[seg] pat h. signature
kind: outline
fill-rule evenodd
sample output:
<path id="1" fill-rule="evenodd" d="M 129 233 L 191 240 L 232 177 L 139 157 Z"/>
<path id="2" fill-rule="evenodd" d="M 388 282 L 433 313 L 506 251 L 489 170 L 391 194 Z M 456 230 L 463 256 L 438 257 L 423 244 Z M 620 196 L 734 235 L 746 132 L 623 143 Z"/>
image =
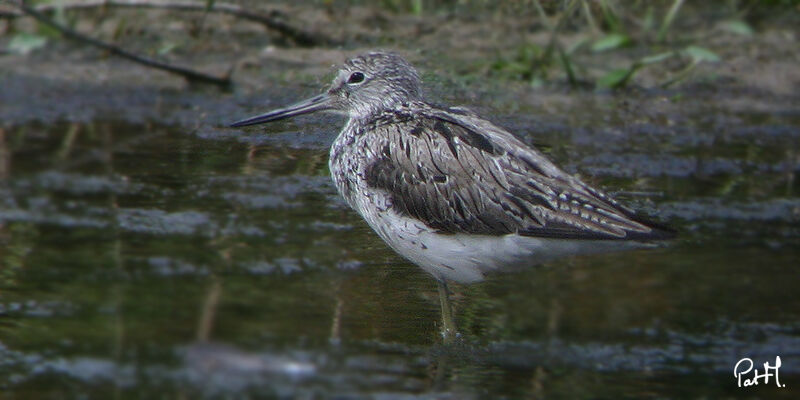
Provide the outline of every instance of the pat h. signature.
<path id="1" fill-rule="evenodd" d="M 764 384 L 769 384 L 770 380 L 770 377 L 774 377 L 774 381 L 777 387 L 785 387 L 786 385 L 779 382 L 779 370 L 781 366 L 781 360 L 780 356 L 776 356 L 775 364 L 771 366 L 769 362 L 764 362 L 763 366 L 764 366 L 763 374 L 759 374 L 759 369 L 754 369 L 754 362 L 749 358 L 744 358 L 738 361 L 734 367 L 734 377 L 737 379 L 738 387 L 746 387 L 759 385 L 761 378 Z M 752 373 L 752 376 L 748 375 Z"/>

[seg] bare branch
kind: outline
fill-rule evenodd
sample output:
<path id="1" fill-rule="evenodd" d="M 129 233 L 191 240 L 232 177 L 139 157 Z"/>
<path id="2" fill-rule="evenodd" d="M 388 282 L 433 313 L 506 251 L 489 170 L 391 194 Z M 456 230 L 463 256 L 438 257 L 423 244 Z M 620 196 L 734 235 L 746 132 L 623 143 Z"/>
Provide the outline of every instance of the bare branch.
<path id="1" fill-rule="evenodd" d="M 46 16 L 40 12 L 22 3 L 17 5 L 21 11 L 26 14 L 45 24 L 50 26 L 62 33 L 65 37 L 97 47 L 101 48 L 108 51 L 113 54 L 147 66 L 159 69 L 182 76 L 186 79 L 192 82 L 198 82 L 214 84 L 223 87 L 227 87 L 231 86 L 232 82 L 230 78 L 230 73 L 223 77 L 219 77 L 207 74 L 187 68 L 173 65 L 160 61 L 148 58 L 128 51 L 117 46 L 88 36 L 71 29 L 56 22 Z"/>
<path id="2" fill-rule="evenodd" d="M 336 41 L 318 33 L 308 32 L 290 25 L 280 20 L 278 11 L 261 12 L 245 9 L 237 5 L 228 3 L 216 3 L 209 9 L 204 1 L 180 0 L 159 1 L 145 0 L 86 0 L 88 1 L 65 2 L 59 2 L 51 4 L 44 4 L 37 6 L 35 10 L 42 13 L 62 9 L 76 10 L 106 7 L 133 8 L 152 8 L 188 11 L 215 12 L 230 15 L 262 24 L 267 28 L 282 34 L 300 46 L 335 45 Z M 12 18 L 21 17 L 23 13 L 12 10 L 4 10 L 0 7 L 0 18 Z"/>

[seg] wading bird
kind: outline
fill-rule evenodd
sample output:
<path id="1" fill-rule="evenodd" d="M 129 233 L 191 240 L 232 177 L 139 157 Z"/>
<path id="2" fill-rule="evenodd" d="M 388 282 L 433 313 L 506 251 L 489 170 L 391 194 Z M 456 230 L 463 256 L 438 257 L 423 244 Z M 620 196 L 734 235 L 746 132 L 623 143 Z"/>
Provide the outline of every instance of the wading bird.
<path id="1" fill-rule="evenodd" d="M 470 283 L 482 280 L 487 272 L 534 265 L 557 257 L 643 247 L 674 236 L 673 231 L 647 221 L 599 190 L 564 172 L 535 149 L 526 145 L 507 131 L 463 108 L 439 107 L 421 99 L 419 75 L 409 63 L 395 53 L 373 52 L 348 59 L 325 93 L 290 106 L 234 123 L 233 128 L 269 122 L 318 111 L 332 111 L 347 114 L 348 120 L 330 148 L 329 166 L 335 186 L 347 202 L 391 248 L 432 275 L 438 281 L 445 340 L 453 339 L 456 332 L 446 281 Z"/>

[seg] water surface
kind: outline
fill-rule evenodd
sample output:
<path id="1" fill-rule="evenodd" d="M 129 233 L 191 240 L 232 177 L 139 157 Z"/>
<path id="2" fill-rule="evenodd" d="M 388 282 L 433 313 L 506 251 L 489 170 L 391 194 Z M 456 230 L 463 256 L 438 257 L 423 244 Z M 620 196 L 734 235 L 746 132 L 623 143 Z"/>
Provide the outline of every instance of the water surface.
<path id="1" fill-rule="evenodd" d="M 800 299 L 797 295 L 800 204 L 795 177 L 799 169 L 797 111 L 740 114 L 689 103 L 676 112 L 656 110 L 638 120 L 619 108 L 621 99 L 608 93 L 577 93 L 569 106 L 581 113 L 493 115 L 494 119 L 540 147 L 565 168 L 615 192 L 618 198 L 680 229 L 681 237 L 668 248 L 560 260 L 517 273 L 495 275 L 482 284 L 453 287 L 463 342 L 452 347 L 439 344 L 436 287 L 431 278 L 390 251 L 337 195 L 327 172 L 327 147 L 343 120 L 328 116 L 303 118 L 245 132 L 224 128 L 222 123 L 253 111 L 251 100 L 199 101 L 195 96 L 182 99 L 192 110 L 177 108 L 156 115 L 100 113 L 76 119 L 62 114 L 3 125 L 0 155 L 3 176 L 0 190 L 0 388 L 4 397 L 237 398 L 249 395 L 284 398 L 398 398 L 636 397 L 737 396 L 789 397 L 800 384 Z M 789 389 L 765 386 L 737 389 L 732 367 L 740 358 L 774 362 L 776 355 L 782 357 L 781 380 Z M 644 105 L 662 94 L 642 93 L 619 96 L 640 96 Z M 209 113 L 207 120 L 192 125 L 190 115 Z"/>

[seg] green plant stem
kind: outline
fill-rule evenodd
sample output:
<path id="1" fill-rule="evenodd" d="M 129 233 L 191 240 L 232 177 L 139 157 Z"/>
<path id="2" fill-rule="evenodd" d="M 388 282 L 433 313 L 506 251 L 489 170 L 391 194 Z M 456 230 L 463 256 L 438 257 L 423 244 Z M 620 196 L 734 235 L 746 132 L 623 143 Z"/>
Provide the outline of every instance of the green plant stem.
<path id="1" fill-rule="evenodd" d="M 661 42 L 664 40 L 667 32 L 682 5 L 684 0 L 674 0 L 673 4 L 668 11 L 657 34 L 657 41 Z"/>
<path id="2" fill-rule="evenodd" d="M 533 60 L 532 70 L 536 69 L 536 65 L 541 65 L 552 60 L 554 51 L 557 50 L 561 53 L 563 57 L 566 57 L 558 41 L 558 34 L 565 24 L 568 17 L 574 12 L 578 5 L 580 0 L 571 0 L 567 8 L 559 17 L 558 21 L 554 27 L 552 27 L 548 44 L 541 56 Z M 568 76 L 572 73 L 572 69 L 565 63 L 564 65 L 567 70 L 568 79 L 573 83 L 574 77 Z M 562 57 L 562 62 L 564 61 Z"/>
<path id="3" fill-rule="evenodd" d="M 692 70 L 700 63 L 695 60 L 685 67 L 678 72 L 669 79 L 658 85 L 663 88 L 667 88 L 687 78 Z"/>
<path id="4" fill-rule="evenodd" d="M 553 30 L 552 25 L 548 16 L 541 5 L 539 1 L 540 0 L 534 0 L 533 3 L 536 10 L 543 23 L 546 27 L 549 30 Z"/>
<path id="5" fill-rule="evenodd" d="M 598 34 L 600 30 L 594 18 L 587 0 L 580 0 L 583 12 L 584 12 L 587 21 L 593 33 Z"/>
<path id="6" fill-rule="evenodd" d="M 577 86 L 577 81 L 574 70 L 572 66 L 572 63 L 569 57 L 565 52 L 560 45 L 557 48 L 559 56 L 567 76 L 568 81 L 571 86 Z"/>

